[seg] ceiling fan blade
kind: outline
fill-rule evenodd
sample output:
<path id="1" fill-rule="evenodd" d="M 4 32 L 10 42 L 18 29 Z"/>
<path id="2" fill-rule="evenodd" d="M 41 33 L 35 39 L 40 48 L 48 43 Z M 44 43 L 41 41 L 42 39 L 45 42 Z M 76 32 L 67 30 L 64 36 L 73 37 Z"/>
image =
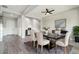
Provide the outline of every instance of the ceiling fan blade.
<path id="1" fill-rule="evenodd" d="M 46 7 L 46 11 L 48 12 L 49 11 Z"/>
<path id="2" fill-rule="evenodd" d="M 53 14 L 51 12 L 48 14 Z"/>
<path id="3" fill-rule="evenodd" d="M 45 15 L 49 14 L 47 13 L 52 14 L 52 11 L 55 11 L 53 10 L 48 11 L 50 10 L 46 8 L 46 11 L 41 11 L 41 13 L 45 13 Z"/>
<path id="4" fill-rule="evenodd" d="M 55 10 L 50 10 L 52 11 L 48 11 L 51 12 Z"/>

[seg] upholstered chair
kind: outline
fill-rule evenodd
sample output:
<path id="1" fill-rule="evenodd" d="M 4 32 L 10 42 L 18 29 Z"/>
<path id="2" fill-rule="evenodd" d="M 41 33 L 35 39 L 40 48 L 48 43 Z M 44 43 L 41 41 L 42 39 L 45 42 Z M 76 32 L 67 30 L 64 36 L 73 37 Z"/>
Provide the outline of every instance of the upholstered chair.
<path id="1" fill-rule="evenodd" d="M 56 45 L 63 47 L 64 47 L 64 53 L 67 53 L 67 48 L 69 41 L 71 32 L 67 32 L 65 38 L 63 39 L 58 40 L 56 43 Z"/>
<path id="2" fill-rule="evenodd" d="M 31 39 L 33 42 L 33 47 L 35 47 L 35 43 L 37 40 L 35 34 L 35 33 L 32 29 L 31 31 Z"/>
<path id="3" fill-rule="evenodd" d="M 38 50 L 38 45 L 40 45 L 41 47 L 41 52 L 43 52 L 43 46 L 48 44 L 50 48 L 50 41 L 43 38 L 43 33 L 42 32 L 38 32 L 37 35 L 37 40 L 38 44 L 37 43 L 37 48 Z"/>

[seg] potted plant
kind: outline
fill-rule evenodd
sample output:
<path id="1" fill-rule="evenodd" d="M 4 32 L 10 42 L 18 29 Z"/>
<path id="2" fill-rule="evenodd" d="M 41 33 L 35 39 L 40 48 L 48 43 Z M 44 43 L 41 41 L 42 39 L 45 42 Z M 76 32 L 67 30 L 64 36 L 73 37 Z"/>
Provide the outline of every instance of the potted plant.
<path id="1" fill-rule="evenodd" d="M 74 26 L 73 29 L 73 34 L 75 38 L 75 42 L 79 42 L 79 26 Z"/>

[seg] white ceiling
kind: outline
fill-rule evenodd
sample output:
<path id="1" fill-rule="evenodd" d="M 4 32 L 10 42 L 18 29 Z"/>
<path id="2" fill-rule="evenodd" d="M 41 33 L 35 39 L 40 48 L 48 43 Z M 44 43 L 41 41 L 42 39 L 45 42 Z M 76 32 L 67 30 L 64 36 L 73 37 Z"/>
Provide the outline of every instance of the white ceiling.
<path id="1" fill-rule="evenodd" d="M 12 16 L 16 15 L 15 16 L 15 17 L 19 17 L 17 16 L 22 14 L 26 16 L 38 18 L 41 18 L 49 15 L 50 14 L 44 15 L 46 14 L 41 13 L 41 11 L 45 11 L 46 7 L 47 8 L 50 10 L 54 9 L 55 11 L 54 10 L 53 14 L 56 14 L 70 9 L 78 7 L 78 5 L 38 5 L 40 6 L 36 5 L 7 5 L 8 8 L 5 8 L 0 6 L 1 7 L 0 11 L 1 9 L 4 13 L 4 15 Z M 11 15 L 11 14 L 12 14 L 13 15 Z"/>
<path id="2" fill-rule="evenodd" d="M 30 12 L 29 10 L 34 10 L 33 9 L 33 6 L 35 8 L 37 6 L 27 5 L 4 5 L 7 6 L 7 8 L 1 6 L 4 6 L 2 5 L 0 5 L 0 15 L 6 16 L 9 17 L 18 17 L 20 15 Z M 32 8 L 32 9 L 31 9 L 31 8 Z"/>
<path id="3" fill-rule="evenodd" d="M 23 11 L 27 6 L 28 8 L 28 5 L 6 5 L 8 6 L 8 10 L 9 8 L 10 10 L 18 12 L 18 13 Z"/>
<path id="4" fill-rule="evenodd" d="M 45 13 L 41 13 L 41 11 L 45 11 L 46 7 L 47 8 L 50 10 L 54 9 L 55 11 L 54 10 L 53 15 L 58 13 L 63 12 L 70 9 L 74 8 L 79 7 L 78 5 L 41 5 L 39 6 L 27 14 L 26 13 L 27 16 L 38 17 L 39 18 L 51 15 L 53 14 L 49 14 L 45 15 Z"/>

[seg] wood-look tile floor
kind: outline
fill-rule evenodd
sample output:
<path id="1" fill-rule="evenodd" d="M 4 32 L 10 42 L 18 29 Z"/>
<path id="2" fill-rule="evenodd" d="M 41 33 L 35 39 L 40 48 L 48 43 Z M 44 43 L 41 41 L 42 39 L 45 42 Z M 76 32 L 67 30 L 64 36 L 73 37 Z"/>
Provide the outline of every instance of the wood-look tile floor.
<path id="1" fill-rule="evenodd" d="M 40 46 L 38 49 L 38 53 L 36 47 L 35 48 L 32 46 L 32 42 L 27 42 L 24 44 L 26 49 L 29 55 L 30 54 L 40 54 Z M 47 49 L 45 47 L 42 53 L 45 54 L 55 54 L 55 49 L 53 47 L 50 51 Z M 4 52 L 3 43 L 4 42 L 0 42 L 0 54 L 2 54 Z M 57 49 L 57 54 L 63 54 L 64 52 L 63 53 L 63 48 L 59 47 Z M 77 51 L 74 49 L 72 48 L 74 47 L 69 46 L 69 53 L 71 54 L 72 53 L 73 55 L 73 51 Z M 12 35 L 8 36 L 7 35 L 7 38 L 4 38 L 4 40 L 9 40 L 8 37 L 11 37 L 10 38 L 10 41 L 12 37 L 13 38 L 17 40 L 16 37 L 12 36 Z M 15 43 L 14 42 L 14 44 L 15 44 Z M 10 48 L 10 47 L 9 46 L 9 48 Z"/>

